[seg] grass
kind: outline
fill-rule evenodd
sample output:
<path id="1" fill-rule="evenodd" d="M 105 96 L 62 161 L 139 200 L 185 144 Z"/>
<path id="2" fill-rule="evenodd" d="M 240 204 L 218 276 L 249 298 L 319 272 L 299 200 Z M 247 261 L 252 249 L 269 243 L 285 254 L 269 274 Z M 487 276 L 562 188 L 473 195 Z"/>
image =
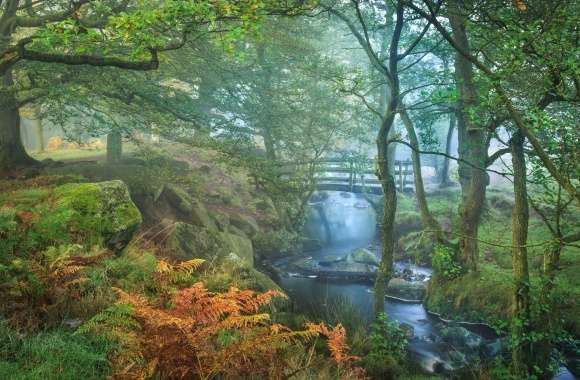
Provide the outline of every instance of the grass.
<path id="1" fill-rule="evenodd" d="M 103 339 L 81 336 L 62 330 L 41 333 L 30 337 L 21 337 L 4 324 L 0 324 L 0 378 L 16 380 L 74 380 L 81 379 L 90 380 L 105 379 L 109 373 L 109 366 L 107 358 L 107 354 L 112 347 Z"/>
<path id="2" fill-rule="evenodd" d="M 504 327 L 511 317 L 512 301 L 512 260 L 510 247 L 512 243 L 511 228 L 511 206 L 508 205 L 510 193 L 507 189 L 493 189 L 488 196 L 490 206 L 485 210 L 479 230 L 480 248 L 480 273 L 468 275 L 453 281 L 433 281 L 430 288 L 427 304 L 429 309 L 459 319 L 484 321 Z M 580 277 L 577 272 L 580 265 L 580 249 L 573 247 L 565 247 L 561 254 L 561 269 L 558 275 L 556 289 L 557 296 L 561 301 L 564 323 L 567 330 L 576 334 L 580 333 Z M 548 248 L 548 244 L 540 244 L 552 240 L 550 232 L 537 215 L 531 213 L 528 236 L 528 259 L 532 286 L 538 288 L 544 251 Z M 457 204 L 452 197 L 436 196 L 429 198 L 430 206 L 435 215 L 441 216 L 446 212 L 456 212 Z"/>

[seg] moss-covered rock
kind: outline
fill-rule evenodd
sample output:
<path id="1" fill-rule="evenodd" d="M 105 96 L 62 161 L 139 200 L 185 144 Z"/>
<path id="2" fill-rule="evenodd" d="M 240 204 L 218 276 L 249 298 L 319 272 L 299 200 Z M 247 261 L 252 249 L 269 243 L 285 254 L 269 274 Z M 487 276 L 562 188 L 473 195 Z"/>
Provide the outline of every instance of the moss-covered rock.
<path id="1" fill-rule="evenodd" d="M 42 250 L 49 246 L 74 243 L 89 247 L 96 245 L 106 246 L 117 253 L 126 246 L 142 221 L 141 214 L 129 196 L 127 187 L 122 181 L 109 181 L 100 183 L 71 183 L 51 188 L 27 189 L 2 194 L 2 212 L 0 218 L 0 235 L 6 235 L 7 239 L 1 244 L 9 254 L 17 252 L 23 254 Z"/>
<path id="2" fill-rule="evenodd" d="M 237 214 L 232 214 L 230 217 L 230 224 L 235 227 L 244 232 L 248 237 L 252 238 L 257 235 L 261 231 L 256 221 L 253 217 L 249 215 Z"/>
<path id="3" fill-rule="evenodd" d="M 211 231 L 203 227 L 181 222 L 174 222 L 172 227 L 165 242 L 166 246 L 165 252 L 175 260 L 189 260 L 193 258 L 202 258 L 208 260 L 213 260 L 219 255 L 221 246 L 219 236 L 216 231 Z"/>
<path id="4" fill-rule="evenodd" d="M 390 280 L 387 289 L 387 295 L 398 298 L 417 301 L 421 300 L 425 297 L 426 291 L 426 287 L 425 283 L 421 282 L 411 281 L 407 281 L 403 279 L 398 278 L 394 278 Z"/>
<path id="5" fill-rule="evenodd" d="M 223 248 L 230 251 L 227 253 L 234 253 L 242 259 L 251 266 L 253 267 L 254 263 L 254 252 L 252 242 L 251 240 L 245 237 L 225 232 L 219 233 L 221 240 L 223 244 Z"/>
<path id="6" fill-rule="evenodd" d="M 215 222 L 211 217 L 202 202 L 189 196 L 185 190 L 173 184 L 166 184 L 161 192 L 160 197 L 165 199 L 192 224 L 203 227 L 207 229 L 217 231 L 217 226 Z"/>
<path id="7" fill-rule="evenodd" d="M 374 254 L 370 251 L 364 248 L 360 248 L 349 254 L 351 260 L 357 263 L 365 264 L 375 266 L 379 266 L 379 261 Z"/>
<path id="8" fill-rule="evenodd" d="M 254 257 L 252 242 L 247 238 L 225 232 L 218 232 L 204 227 L 181 222 L 174 222 L 166 240 L 166 251 L 173 259 L 180 260 L 188 260 L 194 258 L 203 258 L 210 261 L 222 260 L 232 253 L 244 260 L 248 265 L 253 266 L 254 261 Z M 172 222 L 166 220 L 166 224 Z"/>

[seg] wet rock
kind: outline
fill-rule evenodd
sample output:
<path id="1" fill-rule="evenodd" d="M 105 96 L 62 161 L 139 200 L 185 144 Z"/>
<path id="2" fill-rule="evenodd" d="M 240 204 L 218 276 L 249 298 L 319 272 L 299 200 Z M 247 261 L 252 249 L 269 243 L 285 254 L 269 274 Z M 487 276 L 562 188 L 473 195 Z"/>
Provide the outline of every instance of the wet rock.
<path id="1" fill-rule="evenodd" d="M 344 257 L 340 257 L 329 255 L 327 255 L 318 260 L 318 264 L 321 266 L 329 267 L 334 265 L 345 260 L 345 258 Z"/>
<path id="2" fill-rule="evenodd" d="M 419 282 L 413 282 L 407 281 L 403 279 L 398 278 L 394 278 L 389 281 L 387 291 L 387 295 L 393 297 L 400 298 L 406 300 L 415 300 L 419 302 L 423 299 L 426 293 L 426 288 L 425 283 Z"/>
<path id="3" fill-rule="evenodd" d="M 375 266 L 379 266 L 379 261 L 374 254 L 370 251 L 364 248 L 360 248 L 349 254 L 347 260 L 349 259 L 357 263 L 370 265 Z"/>
<path id="4" fill-rule="evenodd" d="M 460 349 L 477 350 L 482 344 L 482 338 L 478 335 L 474 333 L 463 327 L 457 326 L 449 326 L 441 329 L 441 334 L 444 341 Z"/>

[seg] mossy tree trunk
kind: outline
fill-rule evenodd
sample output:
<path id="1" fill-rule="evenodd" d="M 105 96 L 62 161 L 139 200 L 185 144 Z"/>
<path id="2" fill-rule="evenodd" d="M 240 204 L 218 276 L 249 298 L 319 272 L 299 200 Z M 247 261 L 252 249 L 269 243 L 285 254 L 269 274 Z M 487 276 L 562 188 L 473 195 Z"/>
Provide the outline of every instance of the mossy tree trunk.
<path id="1" fill-rule="evenodd" d="M 4 171 L 36 165 L 39 163 L 27 154 L 21 139 L 20 128 L 20 118 L 17 101 L 11 93 L 7 91 L 0 104 L 0 171 Z M 13 83 L 10 71 L 2 78 L 4 86 L 11 86 Z"/>
<path id="2" fill-rule="evenodd" d="M 394 236 L 395 216 L 397 204 L 396 186 L 391 164 L 389 150 L 389 137 L 392 130 L 400 99 L 400 87 L 398 73 L 398 48 L 403 26 L 404 10 L 402 4 L 398 2 L 396 10 L 396 21 L 389 50 L 389 75 L 388 79 L 390 93 L 388 105 L 381 124 L 377 139 L 378 161 L 378 174 L 384 194 L 384 209 L 381 228 L 381 259 L 377 272 L 374 289 L 374 307 L 375 315 L 384 312 L 386 290 L 392 275 L 395 240 Z"/>
<path id="3" fill-rule="evenodd" d="M 451 154 L 451 148 L 453 140 L 453 137 L 456 125 L 456 116 L 454 111 L 449 114 L 449 125 L 447 133 L 446 141 L 445 152 L 447 156 L 444 158 L 440 175 L 440 187 L 447 187 L 451 185 L 450 176 L 449 177 L 450 161 L 449 157 Z"/>
<path id="4" fill-rule="evenodd" d="M 119 163 L 122 157 L 122 136 L 120 132 L 116 131 L 111 131 L 107 136 L 107 162 L 114 163 Z"/>
<path id="5" fill-rule="evenodd" d="M 460 181 L 462 189 L 462 199 L 459 207 L 460 227 L 459 254 L 464 269 L 471 271 L 478 271 L 479 252 L 477 239 L 479 226 L 484 204 L 488 177 L 486 171 L 478 168 L 485 168 L 488 155 L 488 142 L 486 130 L 476 122 L 471 114 L 478 104 L 478 97 L 473 76 L 473 68 L 471 62 L 460 53 L 456 53 L 455 70 L 459 91 L 457 123 L 459 139 L 459 157 L 463 160 L 471 163 L 472 165 L 466 165 L 460 161 L 459 168 Z M 465 25 L 466 20 L 460 9 L 461 1 L 455 0 L 449 3 L 449 18 L 455 40 L 463 50 L 470 51 Z"/>
<path id="6" fill-rule="evenodd" d="M 433 216 L 429 209 L 421 171 L 421 159 L 419 142 L 411 119 L 402 103 L 399 112 L 408 136 L 409 142 L 413 149 L 411 150 L 414 182 L 415 188 L 415 193 L 420 212 L 423 228 L 435 231 L 433 235 L 437 241 L 443 241 L 441 227 L 437 221 Z"/>
<path id="7" fill-rule="evenodd" d="M 528 199 L 526 181 L 526 167 L 524 149 L 524 137 L 517 131 L 509 142 L 512 156 L 514 193 L 515 199 L 512 214 L 512 261 L 514 281 L 514 303 L 515 307 L 512 328 L 513 347 L 512 354 L 512 363 L 514 374 L 525 377 L 532 374 L 534 363 L 530 333 L 531 322 L 530 301 L 530 288 L 527 250 L 526 246 L 527 242 L 529 215 Z"/>

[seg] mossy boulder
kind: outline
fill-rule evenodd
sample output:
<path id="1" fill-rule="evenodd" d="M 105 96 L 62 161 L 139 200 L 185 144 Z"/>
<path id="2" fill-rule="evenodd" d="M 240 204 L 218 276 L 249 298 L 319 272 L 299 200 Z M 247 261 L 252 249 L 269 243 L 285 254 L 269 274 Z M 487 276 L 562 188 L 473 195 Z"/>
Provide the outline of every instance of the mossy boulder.
<path id="1" fill-rule="evenodd" d="M 253 256 L 253 249 L 252 242 L 247 238 L 224 232 L 218 232 L 204 227 L 182 222 L 174 222 L 166 240 L 166 250 L 173 259 L 180 260 L 188 260 L 194 258 L 202 258 L 213 261 L 218 260 L 222 260 L 232 252 L 244 260 L 248 265 L 253 266 L 254 261 Z M 165 221 L 166 224 L 171 222 Z"/>
<path id="2" fill-rule="evenodd" d="M 220 242 L 220 238 L 217 232 L 209 230 L 204 227 L 182 222 L 173 222 L 171 229 L 165 242 L 166 246 L 166 251 L 173 259 L 180 260 L 189 260 L 193 258 L 202 258 L 208 260 L 213 260 L 219 255 L 221 246 Z"/>
<path id="3" fill-rule="evenodd" d="M 176 185 L 170 184 L 166 184 L 163 189 L 159 197 L 167 200 L 169 204 L 173 207 L 187 220 L 192 224 L 203 227 L 207 229 L 217 231 L 217 225 L 208 212 L 203 203 L 189 196 L 186 191 Z"/>
<path id="4" fill-rule="evenodd" d="M 398 278 L 394 278 L 390 280 L 387 289 L 387 295 L 398 298 L 415 301 L 421 301 L 425 297 L 426 291 L 426 287 L 425 283 L 421 282 L 407 281 L 403 279 Z"/>
<path id="5" fill-rule="evenodd" d="M 223 244 L 223 248 L 230 251 L 227 253 L 234 253 L 246 262 L 252 266 L 254 265 L 254 251 L 253 246 L 251 240 L 245 237 L 225 232 L 219 233 L 221 239 L 220 239 Z"/>
<path id="6" fill-rule="evenodd" d="M 360 248 L 349 254 L 351 260 L 357 263 L 370 265 L 375 266 L 379 266 L 379 261 L 374 254 L 370 251 L 364 248 Z"/>
<path id="7" fill-rule="evenodd" d="M 51 188 L 28 189 L 2 194 L 0 201 L 3 205 L 0 220 L 0 235 L 8 234 L 7 251 L 24 253 L 38 251 L 50 246 L 74 243 L 89 247 L 96 245 L 104 246 L 116 252 L 121 251 L 128 243 L 142 222 L 141 214 L 131 199 L 126 185 L 120 180 L 97 183 L 71 183 Z"/>
<path id="8" fill-rule="evenodd" d="M 257 235 L 261 231 L 256 221 L 253 217 L 249 215 L 239 214 L 232 214 L 230 217 L 230 224 L 235 227 L 244 232 L 248 237 L 252 238 Z"/>
<path id="9" fill-rule="evenodd" d="M 277 284 L 269 277 L 251 266 L 243 259 L 234 253 L 230 253 L 223 260 L 217 271 L 205 275 L 202 279 L 208 288 L 213 291 L 226 291 L 233 286 L 242 289 L 249 289 L 257 291 L 277 290 L 281 290 Z"/>

